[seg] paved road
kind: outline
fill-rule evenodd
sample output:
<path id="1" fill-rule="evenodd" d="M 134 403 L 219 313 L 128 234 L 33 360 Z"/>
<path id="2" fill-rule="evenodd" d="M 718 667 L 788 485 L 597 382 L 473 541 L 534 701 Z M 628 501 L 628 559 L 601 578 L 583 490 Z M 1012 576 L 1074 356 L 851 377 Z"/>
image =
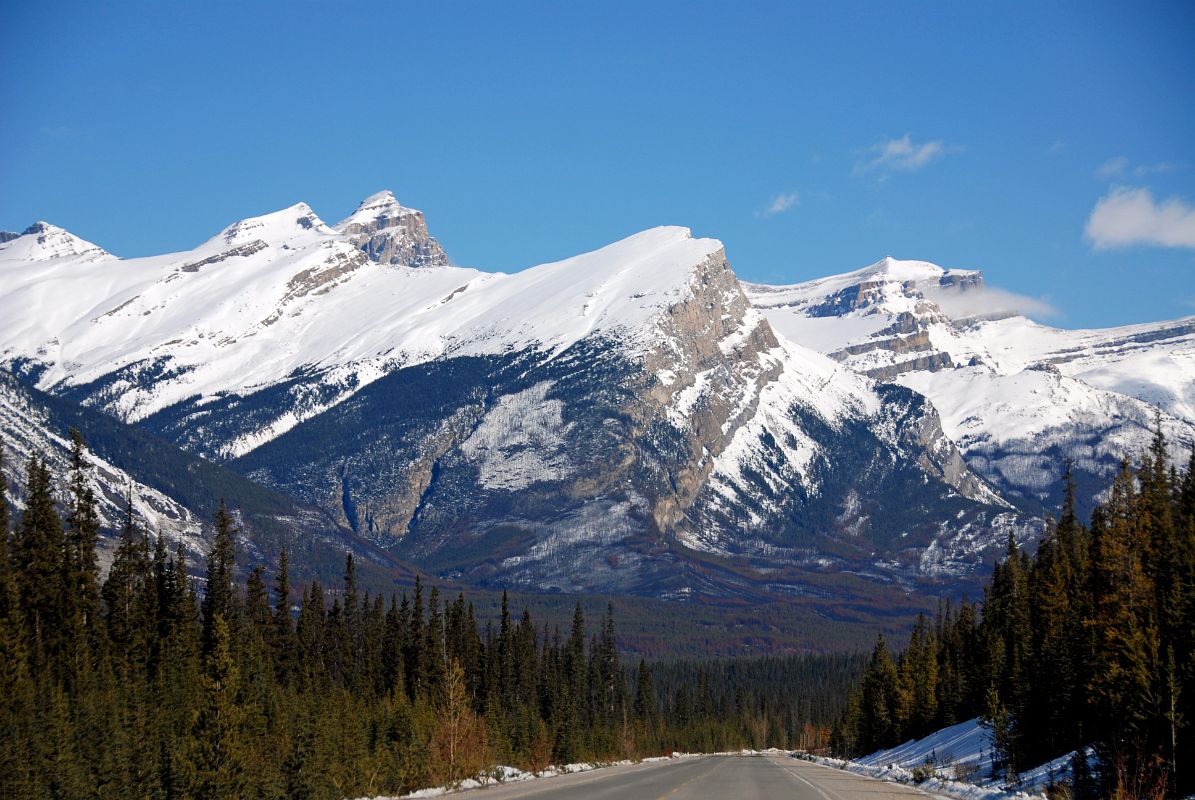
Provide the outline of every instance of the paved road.
<path id="1" fill-rule="evenodd" d="M 925 795 L 909 787 L 868 778 L 779 755 L 752 756 L 706 756 L 599 769 L 592 771 L 485 788 L 462 795 L 480 800 L 513 800 L 517 798 L 535 798 L 543 800 L 740 800 L 885 800 L 890 797 L 904 800 Z"/>

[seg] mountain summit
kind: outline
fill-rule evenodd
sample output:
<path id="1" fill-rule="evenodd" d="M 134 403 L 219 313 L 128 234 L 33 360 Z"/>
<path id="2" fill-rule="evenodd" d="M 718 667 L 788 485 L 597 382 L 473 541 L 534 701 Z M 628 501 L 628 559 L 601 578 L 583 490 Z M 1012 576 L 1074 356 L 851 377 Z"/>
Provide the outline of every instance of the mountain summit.
<path id="1" fill-rule="evenodd" d="M 376 262 L 415 267 L 448 266 L 450 262 L 439 242 L 430 235 L 422 212 L 402 206 L 388 189 L 367 197 L 354 212 L 335 226 L 338 231 L 351 237 L 354 244 Z"/>
<path id="2" fill-rule="evenodd" d="M 82 263 L 116 258 L 99 247 L 78 237 L 59 227 L 43 221 L 37 221 L 19 234 L 5 231 L 0 233 L 0 260 L 36 262 L 68 258 Z"/>

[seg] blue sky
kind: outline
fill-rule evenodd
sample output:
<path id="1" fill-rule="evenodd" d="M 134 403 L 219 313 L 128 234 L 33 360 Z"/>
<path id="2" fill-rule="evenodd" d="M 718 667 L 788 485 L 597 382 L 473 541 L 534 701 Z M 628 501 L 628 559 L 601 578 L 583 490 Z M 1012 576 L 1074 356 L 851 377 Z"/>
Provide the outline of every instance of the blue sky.
<path id="1" fill-rule="evenodd" d="M 17 229 L 44 218 L 125 257 L 190 248 L 234 220 L 305 201 L 330 223 L 349 213 L 360 199 L 382 187 L 427 213 L 430 226 L 457 263 L 507 271 L 579 253 L 656 224 L 678 224 L 723 240 L 735 271 L 750 281 L 791 282 L 862 266 L 887 254 L 985 270 L 989 283 L 1043 301 L 1055 310 L 1050 321 L 1070 328 L 1195 315 L 1195 4 L 1191 3 L 604 3 L 7 3 L 0 62 L 5 94 L 0 119 L 0 228 Z"/>

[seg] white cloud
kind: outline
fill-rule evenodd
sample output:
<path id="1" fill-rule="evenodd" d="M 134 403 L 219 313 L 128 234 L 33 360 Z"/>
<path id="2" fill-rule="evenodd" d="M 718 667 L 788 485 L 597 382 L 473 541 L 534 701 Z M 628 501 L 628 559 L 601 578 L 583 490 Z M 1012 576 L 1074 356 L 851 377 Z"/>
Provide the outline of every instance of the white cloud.
<path id="1" fill-rule="evenodd" d="M 1195 208 L 1175 196 L 1157 204 L 1147 188 L 1115 187 L 1104 197 L 1099 200 L 1087 221 L 1085 233 L 1097 249 L 1143 245 L 1195 248 Z"/>
<path id="2" fill-rule="evenodd" d="M 1016 313 L 1036 319 L 1056 318 L 1060 312 L 1045 299 L 1032 297 L 993 287 L 970 288 L 943 287 L 931 285 L 920 287 L 928 300 L 937 304 L 949 317 L 960 318 L 1005 313 Z"/>
<path id="3" fill-rule="evenodd" d="M 1168 162 L 1157 162 L 1159 163 L 1138 165 L 1134 170 L 1135 176 L 1145 176 L 1151 174 L 1172 172 L 1185 169 L 1186 165 L 1182 163 Z"/>
<path id="4" fill-rule="evenodd" d="M 915 143 L 909 133 L 898 139 L 888 139 L 867 149 L 867 153 L 871 155 L 869 159 L 857 162 L 855 166 L 855 173 L 859 174 L 874 170 L 889 172 L 899 171 L 908 172 L 919 170 L 949 152 L 954 152 L 962 148 L 948 145 L 942 140 Z"/>
<path id="5" fill-rule="evenodd" d="M 1117 177 L 1123 175 L 1127 168 L 1129 163 L 1126 157 L 1121 156 L 1108 160 L 1097 169 L 1096 173 L 1098 177 L 1107 179 Z"/>
<path id="6" fill-rule="evenodd" d="M 1130 174 L 1137 177 L 1142 177 L 1153 174 L 1167 173 L 1185 169 L 1186 165 L 1182 163 L 1172 162 L 1159 162 L 1151 164 L 1138 164 L 1130 169 L 1130 162 L 1128 158 L 1121 156 L 1108 160 L 1096 170 L 1096 175 L 1103 179 L 1111 179 L 1121 177 Z"/>
<path id="7" fill-rule="evenodd" d="M 793 191 L 775 195 L 770 202 L 767 208 L 762 212 L 762 216 L 767 217 L 784 213 L 800 203 L 800 196 L 798 192 Z"/>

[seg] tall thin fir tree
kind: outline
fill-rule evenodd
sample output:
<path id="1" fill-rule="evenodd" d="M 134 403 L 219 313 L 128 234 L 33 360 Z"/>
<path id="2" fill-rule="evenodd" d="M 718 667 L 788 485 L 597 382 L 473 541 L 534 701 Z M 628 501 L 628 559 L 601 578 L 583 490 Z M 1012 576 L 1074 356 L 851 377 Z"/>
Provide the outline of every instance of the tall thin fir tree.
<path id="1" fill-rule="evenodd" d="M 200 700 L 194 713 L 190 732 L 179 758 L 179 769 L 186 777 L 188 796 L 201 800 L 221 800 L 243 796 L 250 779 L 249 743 L 244 735 L 245 711 L 238 699 L 240 674 L 232 653 L 232 633 L 221 612 L 215 611 L 211 621 L 211 651 L 205 656 L 203 671 L 200 678 Z"/>
<path id="2" fill-rule="evenodd" d="M 82 616 L 81 623 L 86 626 L 96 617 L 99 604 L 98 588 L 99 578 L 96 550 L 99 538 L 100 522 L 95 495 L 90 480 L 85 440 L 77 428 L 71 428 L 70 499 L 68 521 L 68 550 L 74 581 L 72 589 L 78 600 L 79 611 Z"/>
<path id="3" fill-rule="evenodd" d="M 202 652 L 206 655 L 211 653 L 215 644 L 214 633 L 215 620 L 217 616 L 223 617 L 226 624 L 230 624 L 234 616 L 234 602 L 233 581 L 235 566 L 235 523 L 222 498 L 215 519 L 215 537 L 208 557 L 204 596 L 201 608 L 201 640 Z"/>
<path id="4" fill-rule="evenodd" d="M 55 509 L 50 473 L 44 461 L 35 456 L 29 461 L 27 486 L 28 500 L 14 539 L 13 558 L 18 578 L 18 589 L 21 606 L 28 624 L 31 661 L 38 668 L 57 661 L 63 626 L 63 560 L 65 553 L 65 540 L 61 521 Z"/>

